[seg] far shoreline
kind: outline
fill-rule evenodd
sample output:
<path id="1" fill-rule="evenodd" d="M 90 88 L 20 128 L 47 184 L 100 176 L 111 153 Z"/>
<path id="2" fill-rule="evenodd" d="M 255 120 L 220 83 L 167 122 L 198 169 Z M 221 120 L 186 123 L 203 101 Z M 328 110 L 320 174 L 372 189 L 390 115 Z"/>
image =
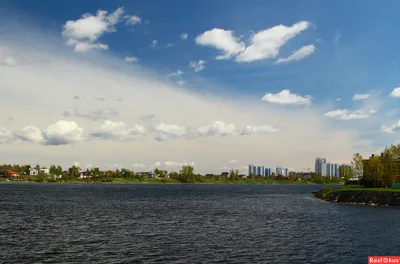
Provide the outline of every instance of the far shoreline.
<path id="1" fill-rule="evenodd" d="M 57 181 L 51 182 L 43 181 L 45 182 L 29 181 L 0 181 L 0 184 L 21 184 L 25 183 L 32 184 L 111 184 L 134 185 L 149 184 L 153 184 L 160 185 L 158 184 L 191 185 L 342 185 L 342 183 L 328 183 L 322 184 L 311 182 L 301 181 L 284 181 L 266 180 L 258 181 L 254 180 L 238 181 L 211 181 L 188 183 L 184 183 L 174 180 L 169 180 L 165 181 L 161 180 L 146 180 L 140 181 L 118 180 L 110 182 L 92 181 Z"/>

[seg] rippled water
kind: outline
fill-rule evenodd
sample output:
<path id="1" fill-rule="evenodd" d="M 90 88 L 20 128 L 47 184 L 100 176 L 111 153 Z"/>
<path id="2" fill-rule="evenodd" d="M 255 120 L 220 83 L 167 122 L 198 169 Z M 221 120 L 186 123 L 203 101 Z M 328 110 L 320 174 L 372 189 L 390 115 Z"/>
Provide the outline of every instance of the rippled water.
<path id="1" fill-rule="evenodd" d="M 319 190 L 322 186 L 290 185 L 123 185 L 101 184 L 0 184 L 0 263 L 7 263 L 367 263 L 367 255 L 400 255 L 400 209 L 378 208 L 333 204 L 311 199 L 311 192 Z"/>

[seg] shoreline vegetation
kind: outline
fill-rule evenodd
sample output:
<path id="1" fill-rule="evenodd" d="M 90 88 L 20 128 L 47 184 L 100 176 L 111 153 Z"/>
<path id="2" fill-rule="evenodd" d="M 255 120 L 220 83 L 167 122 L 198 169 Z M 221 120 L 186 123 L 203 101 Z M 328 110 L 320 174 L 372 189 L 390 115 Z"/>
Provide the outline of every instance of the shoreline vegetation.
<path id="1" fill-rule="evenodd" d="M 274 172 L 270 177 L 256 176 L 252 174 L 248 175 L 239 174 L 239 171 L 231 169 L 229 172 L 223 172 L 219 175 L 209 174 L 202 175 L 195 172 L 193 166 L 182 166 L 179 172 L 156 169 L 150 172 L 134 172 L 127 169 L 102 171 L 98 168 L 87 169 L 86 171 L 81 171 L 79 167 L 73 166 L 64 171 L 61 166 L 57 166 L 53 165 L 49 168 L 41 167 L 37 165 L 33 168 L 29 165 L 0 165 L 0 182 L 26 182 L 61 183 L 108 183 L 131 184 L 337 184 L 343 184 L 343 180 L 338 177 L 323 177 L 317 174 L 304 175 L 304 173 L 292 173 L 286 177 L 280 174 L 276 176 Z"/>
<path id="2" fill-rule="evenodd" d="M 201 181 L 196 181 L 189 183 L 182 182 L 178 180 L 174 179 L 146 179 L 140 180 L 134 179 L 116 178 L 104 180 L 73 179 L 69 180 L 49 180 L 37 181 L 31 178 L 30 180 L 23 179 L 19 180 L 0 180 L 0 184 L 3 183 L 44 183 L 53 184 L 51 183 L 60 184 L 66 183 L 77 184 L 93 184 L 97 183 L 108 184 L 238 184 L 242 184 L 275 185 L 294 184 L 299 185 L 303 185 L 307 184 L 312 185 L 317 185 L 321 184 L 310 181 L 306 180 L 298 180 L 294 181 L 282 180 L 264 179 L 260 180 L 256 179 L 230 180 L 204 179 Z M 325 185 L 339 185 L 344 184 L 341 182 L 334 182 L 330 183 L 322 183 Z"/>

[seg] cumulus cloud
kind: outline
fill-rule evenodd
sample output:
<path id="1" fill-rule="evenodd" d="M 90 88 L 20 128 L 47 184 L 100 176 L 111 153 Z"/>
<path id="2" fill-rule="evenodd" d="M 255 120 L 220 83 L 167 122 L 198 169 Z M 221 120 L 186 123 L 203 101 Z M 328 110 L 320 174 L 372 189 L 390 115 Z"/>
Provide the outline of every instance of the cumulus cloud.
<path id="1" fill-rule="evenodd" d="M 161 141 L 183 137 L 187 135 L 187 132 L 186 127 L 177 125 L 175 124 L 169 124 L 161 123 L 155 126 L 155 131 L 159 133 L 156 137 L 156 140 Z"/>
<path id="2" fill-rule="evenodd" d="M 368 118 L 377 113 L 376 109 L 372 109 L 368 111 L 364 110 L 354 110 L 354 111 L 346 109 L 335 109 L 337 110 L 330 111 L 326 113 L 325 112 L 325 116 L 331 118 L 340 120 L 344 120 L 363 119 Z"/>
<path id="3" fill-rule="evenodd" d="M 137 168 L 144 168 L 144 164 L 133 164 L 132 167 Z"/>
<path id="4" fill-rule="evenodd" d="M 310 27 L 310 23 L 305 21 L 300 21 L 291 26 L 279 25 L 258 32 L 253 35 L 250 40 L 250 44 L 246 47 L 245 43 L 238 38 L 235 37 L 233 31 L 216 28 L 206 31 L 198 36 L 196 38 L 196 44 L 215 48 L 222 51 L 222 54 L 218 55 L 215 59 L 230 59 L 234 57 L 237 62 L 252 62 L 265 59 L 272 59 L 277 57 L 282 46 L 286 44 L 291 39 Z M 279 63 L 288 61 L 301 59 L 309 55 L 314 52 L 315 48 L 312 44 L 301 48 L 291 56 L 285 59 L 280 59 Z"/>
<path id="5" fill-rule="evenodd" d="M 74 143 L 80 142 L 84 140 L 83 135 L 83 129 L 81 128 L 73 121 L 60 120 L 53 124 L 49 125 L 46 129 L 42 130 L 36 127 L 32 126 L 28 126 L 22 129 L 20 132 L 16 133 L 16 137 L 24 141 L 28 141 L 36 144 L 49 145 L 66 145 Z"/>
<path id="6" fill-rule="evenodd" d="M 197 128 L 193 127 L 188 127 L 176 125 L 168 125 L 164 123 L 157 125 L 155 129 L 158 133 L 156 140 L 161 141 L 172 139 L 182 138 L 187 139 L 193 139 L 203 137 L 216 135 L 225 136 L 230 135 L 237 134 L 238 130 L 233 124 L 226 124 L 220 121 L 216 121 L 211 124 L 198 127 Z"/>
<path id="7" fill-rule="evenodd" d="M 176 72 L 173 72 L 166 75 L 165 78 L 173 77 L 182 75 L 184 72 L 178 69 Z"/>
<path id="8" fill-rule="evenodd" d="M 3 128 L 0 128 L 0 144 L 3 144 L 12 142 L 14 139 L 14 137 L 11 131 L 8 130 Z"/>
<path id="9" fill-rule="evenodd" d="M 336 98 L 336 101 L 341 101 L 343 99 L 339 98 Z"/>
<path id="10" fill-rule="evenodd" d="M 364 100 L 369 98 L 370 96 L 370 94 L 355 94 L 352 98 L 352 100 Z"/>
<path id="11" fill-rule="evenodd" d="M 169 161 L 166 161 L 161 164 L 161 162 L 159 166 L 161 166 L 165 168 L 175 169 L 179 169 L 183 166 L 195 166 L 196 164 L 196 162 L 194 161 L 188 162 L 184 161 L 186 162 Z"/>
<path id="12" fill-rule="evenodd" d="M 281 130 L 277 128 L 272 126 L 266 125 L 249 125 L 245 126 L 241 133 L 242 135 L 255 134 L 269 134 L 276 133 L 280 131 Z"/>
<path id="13" fill-rule="evenodd" d="M 99 120 L 103 120 L 118 116 L 118 113 L 116 109 L 110 108 L 105 107 L 97 110 L 83 111 L 80 110 L 76 108 L 66 108 L 62 114 L 65 117 L 79 117 L 92 120 L 95 121 Z M 102 98 L 98 98 L 98 101 L 103 101 L 106 99 Z"/>
<path id="14" fill-rule="evenodd" d="M 254 34 L 250 41 L 251 44 L 240 54 L 236 57 L 236 61 L 241 62 L 253 62 L 258 60 L 275 58 L 279 53 L 281 47 L 285 44 L 291 39 L 310 27 L 310 23 L 306 21 L 302 21 L 296 23 L 289 27 L 284 25 L 280 25 L 264 30 L 258 32 Z"/>
<path id="15" fill-rule="evenodd" d="M 237 133 L 237 128 L 232 124 L 226 124 L 220 121 L 216 121 L 210 125 L 203 126 L 199 127 L 195 133 L 194 134 L 195 137 L 204 136 L 219 135 L 223 136 L 230 135 Z"/>
<path id="16" fill-rule="evenodd" d="M 216 59 L 229 59 L 241 52 L 245 50 L 245 44 L 238 39 L 233 36 L 233 31 L 216 28 L 206 31 L 195 38 L 196 44 L 206 46 L 210 46 L 217 49 L 222 51 L 222 54 L 217 56 Z"/>
<path id="17" fill-rule="evenodd" d="M 184 40 L 186 40 L 188 38 L 188 34 L 186 33 L 182 33 L 181 35 L 181 39 Z"/>
<path id="18" fill-rule="evenodd" d="M 269 93 L 265 94 L 263 98 L 260 100 L 275 104 L 288 105 L 311 105 L 311 101 L 312 97 L 308 95 L 304 96 L 299 95 L 291 93 L 289 90 L 283 90 L 280 92 L 275 94 L 271 93 Z"/>
<path id="19" fill-rule="evenodd" d="M 114 26 L 120 21 L 120 18 L 124 11 L 122 7 L 120 7 L 110 14 L 106 11 L 102 10 L 97 11 L 96 15 L 94 15 L 87 13 L 83 15 L 79 19 L 75 20 L 70 20 L 66 22 L 63 26 L 62 35 L 66 40 L 66 45 L 74 47 L 74 51 L 81 52 L 86 52 L 92 49 L 108 49 L 108 46 L 106 44 L 98 43 L 98 39 L 106 32 L 114 32 L 116 31 Z"/>
<path id="20" fill-rule="evenodd" d="M 99 128 L 93 131 L 89 134 L 91 137 L 105 140 L 122 141 L 126 141 L 135 140 L 141 137 L 146 134 L 146 130 L 143 126 L 139 125 L 135 125 L 131 127 L 122 122 L 117 122 L 106 120 Z"/>
<path id="21" fill-rule="evenodd" d="M 400 130 L 400 121 L 398 121 L 398 122 L 392 125 L 393 126 L 388 126 L 382 125 L 380 128 L 381 132 L 390 133 L 390 134 L 395 132 L 399 132 Z"/>
<path id="22" fill-rule="evenodd" d="M 391 92 L 389 96 L 392 97 L 396 98 L 400 97 L 400 87 L 396 88 L 394 88 L 392 92 Z"/>
<path id="23" fill-rule="evenodd" d="M 124 59 L 125 62 L 130 63 L 136 62 L 139 60 L 135 57 L 131 56 L 126 56 Z"/>
<path id="24" fill-rule="evenodd" d="M 302 59 L 310 55 L 315 52 L 316 49 L 314 45 L 308 45 L 302 47 L 293 53 L 293 54 L 286 58 L 279 58 L 276 62 L 277 64 L 282 63 L 284 63 L 292 61 L 297 61 Z"/>
<path id="25" fill-rule="evenodd" d="M 189 67 L 194 69 L 195 72 L 198 72 L 205 69 L 205 65 L 206 61 L 202 60 L 198 60 L 200 61 L 191 61 L 189 65 Z"/>
<path id="26" fill-rule="evenodd" d="M 126 21 L 126 25 L 131 25 L 140 24 L 141 22 L 141 18 L 137 16 L 131 15 L 125 15 L 124 18 Z"/>

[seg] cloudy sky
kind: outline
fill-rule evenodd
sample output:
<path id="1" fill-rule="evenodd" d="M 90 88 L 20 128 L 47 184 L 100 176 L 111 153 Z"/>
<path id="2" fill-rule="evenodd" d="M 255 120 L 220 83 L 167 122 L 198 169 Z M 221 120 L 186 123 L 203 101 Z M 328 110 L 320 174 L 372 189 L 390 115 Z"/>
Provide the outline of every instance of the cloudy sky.
<path id="1" fill-rule="evenodd" d="M 193 164 L 198 172 L 219 172 L 239 168 L 245 173 L 248 163 L 270 167 L 282 166 L 297 170 L 313 170 L 315 156 L 325 157 L 332 162 L 349 162 L 353 153 L 358 152 L 367 155 L 399 140 L 400 116 L 398 109 L 400 98 L 400 53 L 397 32 L 399 1 L 371 2 L 367 5 L 364 1 L 228 1 L 62 1 L 40 0 L 34 1 L 2 0 L 0 8 L 0 163 L 58 164 L 69 166 L 75 163 L 82 167 L 97 166 L 104 168 L 125 167 L 140 171 L 156 167 L 174 170 L 185 164 Z"/>

